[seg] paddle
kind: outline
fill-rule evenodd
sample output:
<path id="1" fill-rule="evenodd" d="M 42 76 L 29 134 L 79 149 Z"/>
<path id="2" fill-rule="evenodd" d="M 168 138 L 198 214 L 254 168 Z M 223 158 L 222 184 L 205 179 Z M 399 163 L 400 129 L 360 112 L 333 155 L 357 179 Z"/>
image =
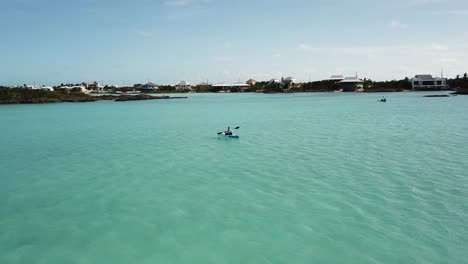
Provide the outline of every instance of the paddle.
<path id="1" fill-rule="evenodd" d="M 239 129 L 241 127 L 238 126 L 233 129 Z M 223 133 L 223 130 L 222 132 L 218 132 L 217 134 L 219 135 Z"/>

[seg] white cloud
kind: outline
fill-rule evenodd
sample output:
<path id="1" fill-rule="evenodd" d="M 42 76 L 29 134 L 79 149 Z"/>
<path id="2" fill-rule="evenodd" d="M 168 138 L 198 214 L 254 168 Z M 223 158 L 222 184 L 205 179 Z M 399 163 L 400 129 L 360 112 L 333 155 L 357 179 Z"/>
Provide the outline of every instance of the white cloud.
<path id="1" fill-rule="evenodd" d="M 298 44 L 296 52 L 301 54 L 300 59 L 296 61 L 295 65 L 302 65 L 303 68 L 314 66 L 310 61 L 320 61 L 321 66 L 317 73 L 311 73 L 311 79 L 318 78 L 315 76 L 325 76 L 337 73 L 342 73 L 346 75 L 357 72 L 362 77 L 382 80 L 404 78 L 406 75 L 410 77 L 415 74 L 424 73 L 429 73 L 435 75 L 440 74 L 440 68 L 444 67 L 444 72 L 454 74 L 467 67 L 466 61 L 468 61 L 468 52 L 464 41 L 454 41 L 426 43 L 425 42 L 390 45 L 360 46 L 315 46 L 305 43 Z M 298 74 L 298 79 L 307 79 L 307 74 Z"/>
<path id="2" fill-rule="evenodd" d="M 397 20 L 393 20 L 389 22 L 387 26 L 392 29 L 404 29 L 408 28 L 408 25 L 404 24 Z"/>
<path id="3" fill-rule="evenodd" d="M 224 62 L 227 61 L 233 61 L 234 59 L 234 57 L 233 56 L 223 55 L 218 55 L 220 56 L 215 56 L 212 58 L 216 61 Z"/>
<path id="4" fill-rule="evenodd" d="M 390 52 L 405 52 L 409 54 L 415 53 L 422 54 L 446 52 L 450 51 L 450 46 L 442 43 L 419 43 L 396 45 L 369 46 L 349 47 L 314 47 L 308 44 L 300 43 L 297 48 L 299 51 L 308 52 L 328 53 L 333 54 L 365 55 L 368 54 L 387 54 Z"/>
<path id="5" fill-rule="evenodd" d="M 300 43 L 297 47 L 298 50 L 311 50 L 312 48 L 313 47 L 309 45 L 304 43 Z"/>
<path id="6" fill-rule="evenodd" d="M 426 5 L 435 4 L 445 2 L 448 0 L 411 0 L 409 3 L 410 5 L 415 6 L 422 6 Z"/>
<path id="7" fill-rule="evenodd" d="M 425 48 L 426 50 L 435 51 L 447 51 L 449 50 L 449 46 L 443 44 L 433 43 L 429 46 L 426 46 Z"/>
<path id="8" fill-rule="evenodd" d="M 452 10 L 446 11 L 447 14 L 454 15 L 468 15 L 468 9 L 463 10 L 463 9 L 459 10 Z"/>
<path id="9" fill-rule="evenodd" d="M 272 58 L 280 58 L 282 55 L 279 53 L 274 53 L 273 55 L 272 53 Z"/>
<path id="10" fill-rule="evenodd" d="M 212 2 L 212 0 L 167 0 L 163 3 L 166 5 L 171 6 L 179 6 L 179 7 L 191 5 L 197 3 L 205 4 L 208 3 Z"/>
<path id="11" fill-rule="evenodd" d="M 153 33 L 149 31 L 141 30 L 135 30 L 134 33 L 139 36 L 144 37 L 152 37 L 153 35 Z"/>
<path id="12" fill-rule="evenodd" d="M 175 6 L 186 6 L 192 3 L 194 1 L 192 0 L 168 0 L 164 2 L 166 5 Z"/>

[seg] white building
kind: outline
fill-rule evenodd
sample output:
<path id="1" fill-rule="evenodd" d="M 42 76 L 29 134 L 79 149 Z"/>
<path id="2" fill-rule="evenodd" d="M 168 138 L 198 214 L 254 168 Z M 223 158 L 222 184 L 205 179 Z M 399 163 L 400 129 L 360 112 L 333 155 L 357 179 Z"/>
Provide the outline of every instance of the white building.
<path id="1" fill-rule="evenodd" d="M 47 86 L 43 86 L 39 89 L 49 91 L 54 91 L 53 87 Z"/>
<path id="2" fill-rule="evenodd" d="M 218 83 L 213 85 L 214 88 L 218 88 L 215 90 L 217 90 L 221 92 L 231 92 L 232 89 L 234 89 L 237 91 L 242 92 L 251 87 L 247 84 L 242 82 L 238 82 L 230 84 L 228 83 L 224 83 L 224 82 L 222 83 Z"/>
<path id="3" fill-rule="evenodd" d="M 447 87 L 447 83 L 446 78 L 440 77 L 433 77 L 432 75 L 426 74 L 422 74 L 418 75 L 414 76 L 416 77 L 410 79 L 410 81 L 412 85 L 413 90 L 437 90 L 444 89 Z"/>
<path id="4" fill-rule="evenodd" d="M 85 93 L 90 91 L 88 90 L 87 90 L 85 86 L 71 86 L 70 89 L 76 90 L 80 90 L 80 91 Z"/>
<path id="5" fill-rule="evenodd" d="M 362 92 L 364 89 L 364 83 L 362 79 L 360 79 L 356 76 L 357 77 L 346 77 L 342 80 L 338 82 L 343 91 L 353 91 Z"/>
<path id="6" fill-rule="evenodd" d="M 226 83 L 222 82 L 220 83 L 214 84 L 211 86 L 218 88 L 227 88 L 231 87 L 231 84 Z"/>
<path id="7" fill-rule="evenodd" d="M 87 88 L 86 89 L 95 91 L 96 92 L 102 92 L 104 87 L 97 82 L 92 82 L 94 83 L 86 83 L 83 85 Z"/>
<path id="8" fill-rule="evenodd" d="M 159 89 L 159 87 L 155 84 L 151 82 L 149 82 L 140 86 L 140 89 L 148 91 L 154 91 Z"/>
<path id="9" fill-rule="evenodd" d="M 250 88 L 250 85 L 242 82 L 236 82 L 231 85 L 231 88 L 238 89 L 238 91 L 243 92 L 247 89 Z"/>
<path id="10" fill-rule="evenodd" d="M 220 83 L 218 83 L 211 86 L 217 91 L 222 92 L 230 92 L 231 84 L 226 83 L 222 82 Z"/>
<path id="11" fill-rule="evenodd" d="M 175 86 L 176 90 L 183 91 L 188 91 L 192 89 L 192 88 L 191 84 L 185 81 L 182 81 L 178 83 Z"/>

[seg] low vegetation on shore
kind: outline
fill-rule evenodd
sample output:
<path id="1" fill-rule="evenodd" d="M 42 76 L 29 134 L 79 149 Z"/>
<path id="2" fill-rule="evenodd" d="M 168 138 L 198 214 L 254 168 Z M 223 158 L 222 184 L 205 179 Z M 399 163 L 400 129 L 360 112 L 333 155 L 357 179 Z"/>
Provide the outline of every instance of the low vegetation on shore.
<path id="1" fill-rule="evenodd" d="M 79 92 L 72 92 L 62 91 L 58 90 L 53 92 L 39 89 L 34 90 L 18 88 L 14 88 L 12 89 L 0 89 L 0 104 L 13 104 L 20 103 L 24 104 L 33 103 L 44 103 L 67 102 L 92 102 L 97 100 L 89 95 Z"/>
<path id="2" fill-rule="evenodd" d="M 456 94 L 468 94 L 468 75 L 466 72 L 463 76 L 457 75 L 456 78 L 446 80 L 448 85 L 456 90 Z"/>
<path id="3" fill-rule="evenodd" d="M 92 102 L 104 100 L 123 101 L 148 100 L 163 99 L 172 99 L 187 98 L 185 97 L 155 96 L 145 94 L 135 95 L 123 95 L 119 96 L 113 95 L 92 96 L 81 92 L 64 90 L 65 89 L 58 89 L 54 91 L 49 91 L 38 89 L 31 89 L 15 88 L 9 89 L 4 87 L 0 89 L 0 104 L 26 104 L 47 103 L 70 102 Z"/>

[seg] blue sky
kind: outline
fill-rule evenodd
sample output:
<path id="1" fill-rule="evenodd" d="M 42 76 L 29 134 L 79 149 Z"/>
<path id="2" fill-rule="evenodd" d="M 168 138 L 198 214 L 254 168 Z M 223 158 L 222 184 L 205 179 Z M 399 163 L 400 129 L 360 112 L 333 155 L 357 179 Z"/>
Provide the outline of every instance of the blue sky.
<path id="1" fill-rule="evenodd" d="M 326 0 L 152 0 L 0 0 L 0 83 L 11 85 L 27 83 L 54 85 L 63 82 L 97 81 L 116 85 L 139 83 L 149 81 L 171 84 L 181 80 L 197 83 L 202 81 L 217 82 L 245 81 L 250 78 L 261 80 L 293 76 L 302 81 L 323 79 L 333 74 L 353 75 L 357 72 L 359 76 L 379 80 L 388 80 L 423 73 L 439 75 L 442 67 L 448 77 L 468 71 L 468 0 L 358 0 L 352 1 Z"/>

